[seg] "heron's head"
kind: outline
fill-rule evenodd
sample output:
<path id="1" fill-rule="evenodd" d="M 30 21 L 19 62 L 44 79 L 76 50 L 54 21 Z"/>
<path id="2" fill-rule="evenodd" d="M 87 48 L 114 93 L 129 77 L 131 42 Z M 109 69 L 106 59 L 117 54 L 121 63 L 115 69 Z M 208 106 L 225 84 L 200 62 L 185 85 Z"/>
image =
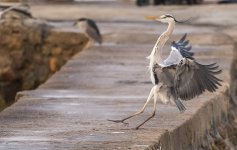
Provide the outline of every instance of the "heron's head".
<path id="1" fill-rule="evenodd" d="M 174 15 L 168 14 L 164 14 L 166 15 L 156 16 L 147 16 L 146 18 L 150 20 L 160 21 L 160 22 L 164 23 L 177 22 L 181 23 L 181 22 L 176 20 L 173 16 Z"/>
<path id="2" fill-rule="evenodd" d="M 85 18 L 81 18 L 77 19 L 74 23 L 74 26 L 81 24 L 79 23 L 84 23 L 89 19 Z"/>

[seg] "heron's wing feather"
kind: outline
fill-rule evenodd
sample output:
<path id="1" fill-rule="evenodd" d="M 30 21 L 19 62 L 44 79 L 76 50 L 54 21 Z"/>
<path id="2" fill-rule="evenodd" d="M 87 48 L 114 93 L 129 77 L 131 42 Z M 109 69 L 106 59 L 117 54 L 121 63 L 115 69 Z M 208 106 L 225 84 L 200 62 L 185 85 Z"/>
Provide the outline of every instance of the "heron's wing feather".
<path id="1" fill-rule="evenodd" d="M 173 41 L 171 45 L 171 47 L 172 47 L 178 50 L 183 57 L 191 59 L 195 59 L 193 57 L 194 53 L 189 51 L 192 49 L 192 46 L 188 46 L 189 42 L 189 40 L 186 40 L 187 34 L 183 34 L 185 35 L 177 42 Z"/>
<path id="2" fill-rule="evenodd" d="M 90 19 L 87 20 L 88 26 L 91 28 L 87 28 L 86 33 L 87 31 L 87 34 L 97 42 L 101 44 L 102 42 L 102 37 L 98 28 L 96 24 L 93 20 L 88 20 Z"/>
<path id="3" fill-rule="evenodd" d="M 172 51 L 171 49 L 169 56 L 164 60 L 164 66 L 176 65 L 177 64 L 183 59 L 183 57 L 179 51 L 174 47 L 171 47 Z"/>
<path id="4" fill-rule="evenodd" d="M 191 56 L 195 55 L 191 52 L 190 51 L 192 47 L 187 45 L 189 44 L 189 42 L 186 38 L 187 34 L 186 34 L 177 42 L 173 41 L 171 45 L 171 51 L 168 57 L 164 60 L 164 64 L 162 65 L 167 66 L 172 65 L 179 64 L 179 62 L 184 58 L 186 58 L 195 59 Z"/>
<path id="5" fill-rule="evenodd" d="M 217 74 L 221 73 L 221 69 L 220 71 L 218 66 L 214 63 L 215 64 L 203 65 L 198 63 L 194 60 L 188 59 L 184 59 L 177 65 L 174 81 L 174 86 L 176 95 L 183 100 L 189 100 L 201 94 L 206 90 L 207 90 L 211 92 L 217 91 L 216 90 L 221 84 L 220 85 L 221 80 L 216 77 Z"/>

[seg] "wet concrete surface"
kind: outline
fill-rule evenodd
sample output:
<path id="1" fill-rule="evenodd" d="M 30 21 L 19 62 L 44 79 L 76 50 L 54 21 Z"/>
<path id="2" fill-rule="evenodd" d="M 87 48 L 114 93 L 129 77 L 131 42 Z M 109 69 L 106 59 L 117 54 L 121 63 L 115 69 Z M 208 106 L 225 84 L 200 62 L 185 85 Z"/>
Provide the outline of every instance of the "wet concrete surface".
<path id="1" fill-rule="evenodd" d="M 223 70 L 223 73 L 219 76 L 224 82 L 222 87 L 216 93 L 206 93 L 192 100 L 184 103 L 187 108 L 186 112 L 180 113 L 176 107 L 168 105 L 158 104 L 158 110 L 156 116 L 139 130 L 131 129 L 140 123 L 150 115 L 151 111 L 151 104 L 145 113 L 128 121 L 129 125 L 118 124 L 106 121 L 109 119 L 119 119 L 137 111 L 143 105 L 148 94 L 152 86 L 147 69 L 148 61 L 146 58 L 149 54 L 158 36 L 166 27 L 165 25 L 151 23 L 149 22 L 137 22 L 129 21 L 117 23 L 110 20 L 99 22 L 99 25 L 104 36 L 105 42 L 102 46 L 97 46 L 87 49 L 73 57 L 61 70 L 52 76 L 49 80 L 34 91 L 26 91 L 18 94 L 16 103 L 3 111 L 0 115 L 0 149 L 91 149 L 135 149 L 133 150 L 145 149 L 157 142 L 167 131 L 172 131 L 191 120 L 195 115 L 199 111 L 214 98 L 218 96 L 225 91 L 229 80 L 229 71 L 233 47 L 230 41 L 231 38 L 220 31 L 225 30 L 221 27 L 205 26 L 177 25 L 173 36 L 169 43 L 174 39 L 179 39 L 183 34 L 187 32 L 198 60 L 203 63 L 218 62 Z M 65 30 L 71 27 L 58 25 L 61 30 Z M 148 13 L 153 13 L 153 9 Z M 169 49 L 168 45 L 165 49 Z"/>

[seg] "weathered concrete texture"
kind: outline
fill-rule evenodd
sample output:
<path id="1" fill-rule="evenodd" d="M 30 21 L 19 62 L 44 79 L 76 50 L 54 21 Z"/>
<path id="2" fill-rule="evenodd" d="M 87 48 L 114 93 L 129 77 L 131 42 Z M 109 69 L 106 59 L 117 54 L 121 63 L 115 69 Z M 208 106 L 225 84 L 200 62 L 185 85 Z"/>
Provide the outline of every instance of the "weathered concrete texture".
<path id="1" fill-rule="evenodd" d="M 36 90 L 20 93 L 18 96 L 18 102 L 1 113 L 0 118 L 1 122 L 0 127 L 0 148 L 5 149 L 9 148 L 40 149 L 46 148 L 51 149 L 134 149 L 134 150 L 154 148 L 160 143 L 164 150 L 166 148 L 178 147 L 176 150 L 189 147 L 194 147 L 203 142 L 201 139 L 207 135 L 206 131 L 212 126 L 212 119 L 217 125 L 222 117 L 226 115 L 227 103 L 227 99 L 223 93 L 205 94 L 193 100 L 185 103 L 188 110 L 181 115 L 176 107 L 159 104 L 157 114 L 154 118 L 137 131 L 131 129 L 146 118 L 150 113 L 150 109 L 144 114 L 129 121 L 129 126 L 108 122 L 107 119 L 118 119 L 126 116 L 138 110 L 143 104 L 152 85 L 149 80 L 149 76 L 147 72 L 147 62 L 145 57 L 149 54 L 153 44 L 140 44 L 135 40 L 127 38 L 129 42 L 125 44 L 108 43 L 103 46 L 83 51 L 71 60 L 58 72 Z M 223 58 L 230 57 L 232 48 L 228 45 L 222 46 L 214 46 L 200 45 L 194 44 L 199 41 L 192 41 L 198 59 L 202 62 L 206 62 L 218 61 L 221 65 L 224 71 L 221 77 L 223 79 L 228 80 L 229 76 L 226 72 L 229 68 L 230 60 L 218 57 L 223 54 Z M 120 30 L 128 31 L 127 35 L 133 34 L 131 28 L 136 27 L 143 28 L 145 33 L 149 34 L 151 30 L 155 30 L 158 26 L 154 24 L 127 23 L 113 24 L 104 23 L 100 25 L 102 31 L 110 32 L 104 37 L 107 39 L 113 34 L 119 33 Z M 226 92 L 225 82 L 224 85 L 219 91 Z M 175 37 L 181 37 L 183 33 L 175 34 Z M 160 34 L 165 25 L 162 25 L 161 29 L 157 32 Z M 177 30 L 181 30 L 182 26 L 177 26 Z M 224 53 L 220 50 L 223 48 L 227 49 Z M 113 29 L 113 32 L 105 29 L 106 28 Z M 196 145 L 190 145 L 197 141 Z M 195 32 L 192 37 L 195 39 Z M 182 141 L 179 137 L 183 137 Z"/>
<path id="2" fill-rule="evenodd" d="M 9 17 L 14 14 L 9 13 L 3 18 L 0 23 L 0 34 L 4 36 L 0 36 L 0 59 L 1 63 L 0 70 L 0 87 L 1 85 L 0 94 L 0 110 L 2 105 L 10 105 L 14 100 L 17 91 L 33 89 L 44 82 L 55 72 L 60 69 L 60 67 L 76 53 L 82 50 L 88 39 L 84 35 L 80 33 L 70 32 L 66 32 L 55 29 L 53 27 L 49 26 L 43 21 L 30 18 L 26 18 L 22 16 L 14 18 Z"/>
<path id="3" fill-rule="evenodd" d="M 132 149 L 136 150 L 147 149 L 156 149 L 161 146 L 163 150 L 170 149 L 174 150 L 195 149 L 199 148 L 206 149 L 212 146 L 213 142 L 211 137 L 213 133 L 211 129 L 220 124 L 227 117 L 228 100 L 226 96 L 232 52 L 233 48 L 229 41 L 230 37 L 220 31 L 226 30 L 218 27 L 177 25 L 173 36 L 171 40 L 180 38 L 186 31 L 190 36 L 191 42 L 198 61 L 205 63 L 218 62 L 223 70 L 223 72 L 219 77 L 224 80 L 223 85 L 216 93 L 206 93 L 198 97 L 191 101 L 184 102 L 188 110 L 181 114 L 176 107 L 162 104 L 158 104 L 158 111 L 156 116 L 139 130 L 130 130 L 149 116 L 151 111 L 150 104 L 147 111 L 142 115 L 128 121 L 130 126 L 108 122 L 107 119 L 117 119 L 122 118 L 138 110 L 143 105 L 152 85 L 151 85 L 147 68 L 148 63 L 145 57 L 149 54 L 157 37 L 166 27 L 166 25 L 142 21 L 144 15 L 157 13 L 157 8 L 138 9 L 136 8 L 128 9 L 127 7 L 113 8 L 105 6 L 97 14 L 100 19 L 106 21 L 98 23 L 106 42 L 103 46 L 97 47 L 83 51 L 74 57 L 58 72 L 52 76 L 49 80 L 34 91 L 26 91 L 18 94 L 16 103 L 3 111 L 0 115 L 0 149 L 88 149 L 92 150 L 105 149 Z M 35 6 L 35 12 L 42 17 L 55 18 L 76 18 L 83 15 L 92 16 L 92 8 L 98 8 L 98 6 L 93 6 L 82 8 L 84 6 L 71 6 L 75 9 L 65 9 L 65 6 L 61 6 L 54 9 L 50 5 L 43 13 L 39 13 L 43 7 Z M 193 12 L 193 8 L 187 8 L 181 13 L 189 14 Z M 177 12 L 182 9 L 175 7 Z M 161 10 L 163 13 L 169 10 Z M 171 47 L 165 47 L 166 51 Z M 111 17 L 110 21 L 105 20 Z M 195 6 L 194 10 L 199 10 Z M 112 21 L 117 19 L 121 21 Z"/>
<path id="4" fill-rule="evenodd" d="M 237 85 L 237 80 L 236 82 L 237 77 L 236 74 L 237 68 L 236 66 L 237 62 L 236 57 L 237 59 L 236 50 L 237 46 L 235 43 L 234 46 L 234 50 L 233 59 L 230 72 L 231 72 L 230 92 L 229 90 L 227 94 L 228 96 L 229 94 L 230 103 L 227 112 L 228 115 L 225 120 L 224 118 L 219 125 L 211 127 L 211 129 L 207 131 L 209 132 L 208 138 L 207 138 L 210 144 L 204 147 L 203 148 L 203 149 L 207 149 L 224 150 L 224 149 L 233 150 L 237 149 L 237 101 L 236 103 L 237 96 L 236 92 L 237 93 L 236 89 Z M 233 38 L 234 39 L 237 37 Z"/>
<path id="5" fill-rule="evenodd" d="M 215 144 L 216 144 L 214 140 L 213 141 L 212 136 L 219 136 L 216 134 L 225 134 L 225 132 L 221 133 L 218 129 L 212 133 L 211 130 L 212 128 L 217 129 L 219 125 L 220 126 L 223 121 L 227 119 L 228 107 L 229 103 L 228 90 L 225 91 L 216 96 L 211 99 L 200 108 L 189 120 L 185 122 L 177 128 L 173 129 L 175 130 L 167 131 L 168 132 L 161 136 L 161 147 L 166 150 L 187 150 L 192 149 L 196 150 L 198 149 L 209 150 L 214 149 Z M 220 146 L 219 149 L 221 150 Z M 222 138 L 221 136 L 220 139 Z"/>
<path id="6" fill-rule="evenodd" d="M 231 77 L 231 92 L 230 90 L 231 98 L 231 102 L 235 105 L 237 105 L 237 42 L 235 42 L 234 45 L 234 50 L 233 59 L 231 67 L 231 73 L 230 71 Z"/>
<path id="7" fill-rule="evenodd" d="M 237 148 L 237 112 L 237 43 L 235 40 L 234 47 L 233 58 L 231 68 L 230 75 L 231 73 L 230 93 L 229 91 L 230 97 L 230 106 L 228 112 L 228 119 L 229 119 L 227 123 L 225 123 L 220 127 L 221 129 L 226 131 L 226 136 L 225 141 L 227 141 L 230 143 L 231 143 L 236 146 L 235 148 Z"/>

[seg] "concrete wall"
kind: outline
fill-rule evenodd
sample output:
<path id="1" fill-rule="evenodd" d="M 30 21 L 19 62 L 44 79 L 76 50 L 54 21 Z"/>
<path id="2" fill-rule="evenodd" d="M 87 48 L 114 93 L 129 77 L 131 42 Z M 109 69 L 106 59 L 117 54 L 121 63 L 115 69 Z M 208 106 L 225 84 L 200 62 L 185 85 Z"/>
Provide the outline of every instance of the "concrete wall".
<path id="1" fill-rule="evenodd" d="M 217 146 L 215 144 L 215 139 L 219 134 L 223 135 L 219 131 L 215 133 L 216 129 L 221 125 L 221 123 L 227 119 L 228 115 L 228 108 L 229 100 L 227 92 L 228 94 L 228 89 L 226 86 L 224 91 L 223 93 L 219 93 L 216 97 L 209 101 L 200 109 L 198 111 L 195 115 L 183 124 L 171 131 L 168 131 L 160 137 L 160 140 L 155 143 L 148 148 L 146 149 L 149 150 L 155 150 L 159 148 L 163 150 L 197 150 L 201 149 L 205 150 L 212 149 Z"/>

